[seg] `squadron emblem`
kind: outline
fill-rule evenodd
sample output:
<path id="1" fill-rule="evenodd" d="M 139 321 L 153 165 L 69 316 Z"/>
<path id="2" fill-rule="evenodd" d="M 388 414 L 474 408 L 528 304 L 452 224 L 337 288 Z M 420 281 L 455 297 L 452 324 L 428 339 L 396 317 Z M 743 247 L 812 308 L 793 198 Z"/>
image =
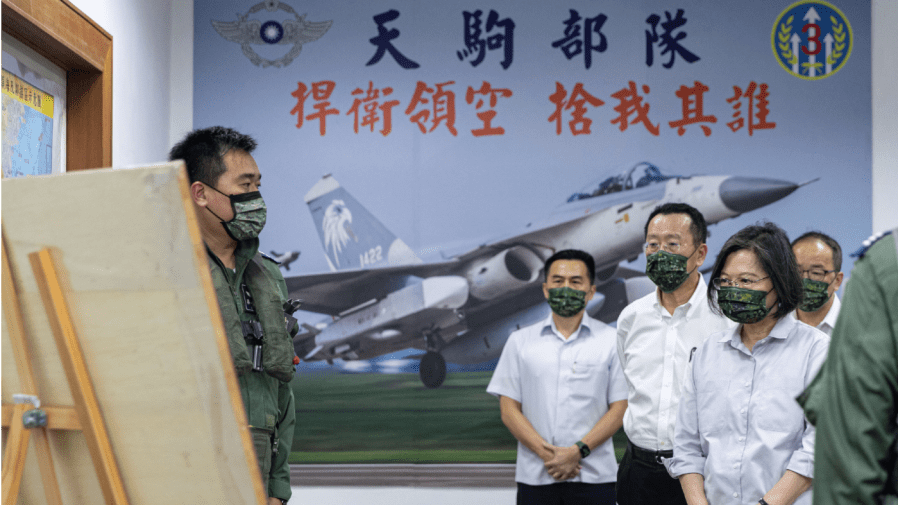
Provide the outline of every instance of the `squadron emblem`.
<path id="1" fill-rule="evenodd" d="M 338 267 L 340 264 L 339 255 L 342 251 L 343 247 L 352 239 L 356 242 L 360 241 L 351 228 L 352 218 L 352 214 L 346 206 L 343 200 L 333 200 L 326 210 L 322 224 L 324 236 L 325 249 L 331 247 L 334 259 Z"/>
<path id="2" fill-rule="evenodd" d="M 212 20 L 211 22 L 216 31 L 227 40 L 239 43 L 243 52 L 254 65 L 264 67 L 273 66 L 279 68 L 287 66 L 300 54 L 303 44 L 317 40 L 327 32 L 334 21 L 310 22 L 305 21 L 306 14 L 299 16 L 291 6 L 277 0 L 266 0 L 251 7 L 245 15 L 237 14 L 238 21 L 232 22 L 218 21 Z M 290 51 L 281 58 L 274 60 L 264 58 L 255 52 L 252 45 L 292 45 Z M 281 10 L 293 15 L 295 20 L 286 20 L 281 23 L 276 20 L 262 21 L 247 18 L 263 9 L 271 13 Z"/>
<path id="3" fill-rule="evenodd" d="M 844 14 L 835 6 L 823 0 L 802 0 L 791 5 L 781 12 L 774 24 L 771 36 L 772 49 L 777 60 L 784 69 L 794 76 L 807 80 L 818 80 L 831 76 L 844 66 L 850 55 L 853 45 L 853 36 L 851 26 Z"/>

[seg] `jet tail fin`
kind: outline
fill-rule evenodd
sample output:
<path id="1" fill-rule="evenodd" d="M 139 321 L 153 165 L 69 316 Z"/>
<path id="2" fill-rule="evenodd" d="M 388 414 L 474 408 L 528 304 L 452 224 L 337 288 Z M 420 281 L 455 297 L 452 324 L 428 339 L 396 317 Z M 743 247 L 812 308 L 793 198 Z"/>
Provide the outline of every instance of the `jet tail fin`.
<path id="1" fill-rule="evenodd" d="M 330 267 L 332 271 L 379 266 L 395 266 L 422 262 L 408 246 L 391 232 L 364 207 L 329 174 L 316 183 L 305 196 L 305 201 L 308 205 Z"/>

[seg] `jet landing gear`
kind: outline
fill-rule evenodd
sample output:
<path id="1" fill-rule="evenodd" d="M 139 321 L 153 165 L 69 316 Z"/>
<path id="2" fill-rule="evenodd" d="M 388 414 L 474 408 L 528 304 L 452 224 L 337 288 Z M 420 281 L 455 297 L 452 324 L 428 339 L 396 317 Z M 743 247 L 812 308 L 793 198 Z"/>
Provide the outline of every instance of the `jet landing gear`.
<path id="1" fill-rule="evenodd" d="M 446 362 L 442 355 L 438 352 L 428 351 L 421 359 L 419 370 L 419 375 L 422 382 L 427 388 L 438 388 L 444 381 L 446 377 Z"/>
<path id="2" fill-rule="evenodd" d="M 428 331 L 424 333 L 425 344 L 427 351 L 420 361 L 419 370 L 419 376 L 422 382 L 426 387 L 431 389 L 438 388 L 444 381 L 446 377 L 446 361 L 439 351 L 444 347 L 445 343 L 438 331 Z"/>

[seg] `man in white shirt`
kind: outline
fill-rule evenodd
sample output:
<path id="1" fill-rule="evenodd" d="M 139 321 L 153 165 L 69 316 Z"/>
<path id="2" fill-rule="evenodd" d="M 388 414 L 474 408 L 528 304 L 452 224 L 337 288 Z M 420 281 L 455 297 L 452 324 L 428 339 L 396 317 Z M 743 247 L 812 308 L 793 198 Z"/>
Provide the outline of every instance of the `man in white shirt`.
<path id="1" fill-rule="evenodd" d="M 792 242 L 792 249 L 801 272 L 804 286 L 804 299 L 794 313 L 798 320 L 817 328 L 831 336 L 841 307 L 840 300 L 836 294 L 843 280 L 843 272 L 841 272 L 842 254 L 841 248 L 835 240 L 827 235 L 817 231 L 811 231 L 800 236 Z"/>
<path id="2" fill-rule="evenodd" d="M 552 310 L 547 320 L 511 333 L 486 391 L 499 397 L 502 421 L 518 441 L 516 473 L 518 504 L 590 504 L 615 505 L 614 484 L 617 466 L 611 436 L 620 428 L 626 405 L 627 390 L 615 348 L 615 333 L 613 329 L 585 314 L 586 303 L 595 295 L 595 267 L 593 258 L 583 251 L 563 250 L 550 257 L 545 264 L 546 281 L 542 288 Z"/>
<path id="3" fill-rule="evenodd" d="M 645 251 L 647 259 L 646 274 L 658 287 L 656 291 L 631 303 L 620 314 L 617 324 L 617 347 L 621 365 L 628 384 L 628 405 L 623 424 L 629 442 L 617 476 L 617 500 L 620 505 L 640 505 L 687 504 L 680 484 L 668 474 L 662 460 L 672 457 L 673 440 L 682 382 L 693 352 L 711 333 L 731 328 L 736 325 L 724 317 L 713 313 L 707 303 L 707 286 L 699 271 L 707 256 L 707 227 L 703 215 L 696 209 L 684 203 L 669 203 L 658 207 L 650 215 L 645 228 L 646 238 Z"/>

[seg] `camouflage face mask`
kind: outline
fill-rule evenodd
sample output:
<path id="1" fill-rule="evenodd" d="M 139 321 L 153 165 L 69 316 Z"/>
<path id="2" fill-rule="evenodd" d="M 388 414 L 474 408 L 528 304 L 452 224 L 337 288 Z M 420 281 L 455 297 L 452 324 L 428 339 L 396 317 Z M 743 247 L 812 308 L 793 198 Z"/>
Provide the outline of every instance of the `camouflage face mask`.
<path id="1" fill-rule="evenodd" d="M 829 284 L 825 282 L 804 278 L 803 281 L 803 302 L 799 305 L 799 309 L 805 312 L 814 312 L 818 310 L 829 300 L 830 296 L 828 290 Z"/>
<path id="2" fill-rule="evenodd" d="M 585 296 L 586 298 L 586 292 L 573 289 L 569 287 L 563 287 L 561 288 L 552 288 L 548 290 L 549 295 L 548 302 L 551 309 L 554 313 L 562 317 L 570 317 L 575 315 L 582 311 L 586 305 Z"/>
<path id="3" fill-rule="evenodd" d="M 659 251 L 647 257 L 646 270 L 646 274 L 649 279 L 660 288 L 662 292 L 669 293 L 674 291 L 684 283 L 692 272 L 687 271 L 687 265 L 688 257 L 659 250 Z"/>
<path id="4" fill-rule="evenodd" d="M 210 212 L 221 220 L 227 234 L 236 241 L 240 241 L 258 237 L 266 222 L 267 209 L 259 191 L 230 195 L 226 195 L 210 185 L 209 187 L 229 198 L 235 216 L 229 221 L 224 221 L 207 206 Z"/>
<path id="5" fill-rule="evenodd" d="M 766 317 L 772 308 L 766 306 L 766 296 L 770 291 L 764 291 L 733 287 L 721 287 L 718 291 L 717 297 L 718 305 L 726 317 L 740 324 L 751 324 L 760 321 Z"/>

